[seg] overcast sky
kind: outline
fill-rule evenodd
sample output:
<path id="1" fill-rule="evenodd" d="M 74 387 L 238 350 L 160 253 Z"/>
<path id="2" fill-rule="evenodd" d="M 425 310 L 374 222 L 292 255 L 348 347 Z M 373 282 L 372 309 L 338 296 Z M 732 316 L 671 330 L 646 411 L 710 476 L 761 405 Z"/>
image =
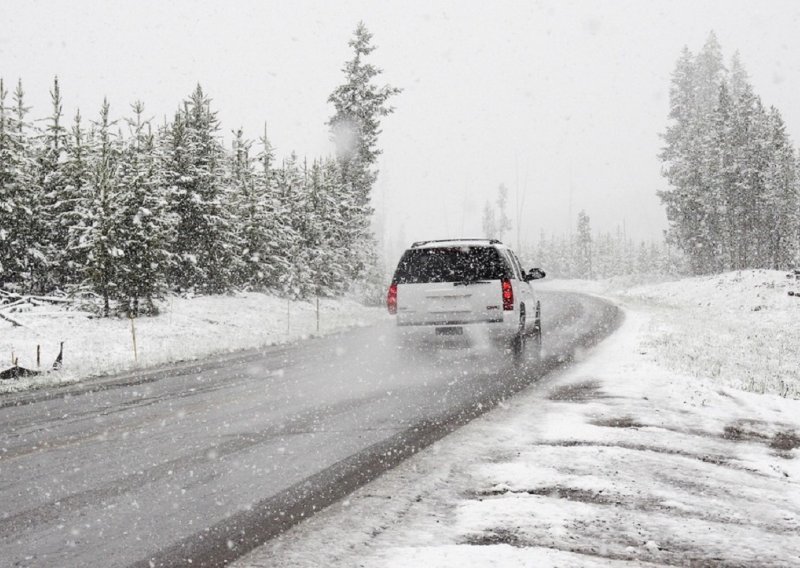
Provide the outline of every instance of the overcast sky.
<path id="1" fill-rule="evenodd" d="M 501 181 L 511 189 L 509 208 L 516 226 L 516 190 L 525 195 L 520 235 L 525 242 L 541 232 L 566 232 L 581 208 L 588 212 L 596 229 L 613 230 L 622 225 L 636 238 L 658 237 L 667 222 L 655 191 L 665 187 L 657 157 L 666 120 L 670 74 L 684 44 L 697 51 L 713 28 L 728 59 L 737 48 L 758 94 L 782 111 L 795 142 L 800 136 L 800 2 L 667 1 L 502 2 L 218 1 L 98 1 L 42 2 L 1 0 L 0 74 L 10 83 L 21 76 L 36 118 L 46 115 L 52 76 L 59 75 L 67 112 L 95 116 L 103 97 L 108 96 L 114 115 L 124 115 L 133 100 L 144 100 L 151 116 L 164 119 L 199 81 L 212 97 L 226 136 L 240 125 L 250 137 L 257 137 L 266 122 L 279 155 L 293 151 L 312 157 L 332 152 L 325 124 L 332 111 L 326 97 L 342 79 L 341 68 L 350 55 L 347 43 L 359 19 L 367 24 L 378 47 L 371 60 L 384 69 L 383 80 L 405 90 L 393 102 L 397 112 L 383 121 L 381 173 L 375 200 L 390 239 L 407 241 L 456 235 L 480 236 L 483 203 L 495 197 Z M 516 228 L 505 239 L 516 246 Z"/>

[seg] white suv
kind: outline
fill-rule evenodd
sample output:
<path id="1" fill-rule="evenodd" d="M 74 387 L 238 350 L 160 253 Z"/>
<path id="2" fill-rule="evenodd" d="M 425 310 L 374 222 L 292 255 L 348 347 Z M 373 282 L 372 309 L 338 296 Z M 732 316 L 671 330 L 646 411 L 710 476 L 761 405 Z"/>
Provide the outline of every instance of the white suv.
<path id="1" fill-rule="evenodd" d="M 388 292 L 387 303 L 389 313 L 397 315 L 397 325 L 405 330 L 442 335 L 486 334 L 489 338 L 501 341 L 510 348 L 515 356 L 522 356 L 527 337 L 532 337 L 537 344 L 541 343 L 540 305 L 529 282 L 546 276 L 538 267 L 524 273 L 516 254 L 498 240 L 470 239 L 455 240 L 415 242 L 401 257 Z"/>

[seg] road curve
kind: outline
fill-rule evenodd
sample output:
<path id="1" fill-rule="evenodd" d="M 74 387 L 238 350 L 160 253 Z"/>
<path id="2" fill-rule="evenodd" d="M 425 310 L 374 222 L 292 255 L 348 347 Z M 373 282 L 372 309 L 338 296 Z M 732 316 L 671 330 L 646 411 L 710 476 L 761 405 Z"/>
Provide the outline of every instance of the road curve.
<path id="1" fill-rule="evenodd" d="M 596 343 L 617 328 L 622 316 L 614 305 L 588 296 L 543 292 L 544 358 L 520 368 L 512 364 L 508 355 L 489 348 L 398 349 L 393 325 L 386 323 L 333 336 L 136 375 L 111 378 L 61 390 L 0 397 L 0 564 L 12 566 L 222 566 L 339 498 L 569 361 L 578 350 Z"/>

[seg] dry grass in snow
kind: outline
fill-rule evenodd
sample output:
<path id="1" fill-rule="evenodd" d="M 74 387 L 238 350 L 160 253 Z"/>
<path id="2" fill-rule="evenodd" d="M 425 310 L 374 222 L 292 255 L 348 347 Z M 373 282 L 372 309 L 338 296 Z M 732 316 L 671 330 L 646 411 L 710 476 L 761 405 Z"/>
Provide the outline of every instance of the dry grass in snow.
<path id="1" fill-rule="evenodd" d="M 647 310 L 652 316 L 649 330 L 641 340 L 641 347 L 651 360 L 680 373 L 715 380 L 718 384 L 758 393 L 769 393 L 791 398 L 800 397 L 800 297 L 790 296 L 789 291 L 800 292 L 800 281 L 789 279 L 784 271 L 749 270 L 702 277 L 686 278 L 668 282 L 641 284 L 641 278 L 621 278 L 599 281 L 568 280 L 543 282 L 545 288 L 577 291 L 607 297 L 624 306 Z"/>
<path id="2" fill-rule="evenodd" d="M 699 377 L 710 378 L 722 384 L 753 392 L 778 394 L 785 397 L 800 398 L 800 298 L 789 296 L 788 291 L 800 291 L 800 282 L 787 279 L 785 273 L 774 271 L 743 271 L 714 276 L 693 278 L 661 284 L 639 286 L 617 293 L 622 302 L 648 307 L 654 314 L 651 332 L 643 344 L 645 349 L 653 351 L 652 358 L 677 371 Z"/>

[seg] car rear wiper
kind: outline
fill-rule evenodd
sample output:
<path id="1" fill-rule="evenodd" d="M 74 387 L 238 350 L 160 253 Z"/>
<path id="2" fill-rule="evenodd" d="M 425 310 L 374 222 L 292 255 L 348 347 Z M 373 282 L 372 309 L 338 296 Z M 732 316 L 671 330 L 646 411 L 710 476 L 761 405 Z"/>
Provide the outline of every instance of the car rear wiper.
<path id="1" fill-rule="evenodd" d="M 459 281 L 453 282 L 454 286 L 458 286 L 462 285 L 464 286 L 468 286 L 472 284 L 478 284 L 489 283 L 492 281 L 488 280 L 462 280 L 464 281 Z"/>

